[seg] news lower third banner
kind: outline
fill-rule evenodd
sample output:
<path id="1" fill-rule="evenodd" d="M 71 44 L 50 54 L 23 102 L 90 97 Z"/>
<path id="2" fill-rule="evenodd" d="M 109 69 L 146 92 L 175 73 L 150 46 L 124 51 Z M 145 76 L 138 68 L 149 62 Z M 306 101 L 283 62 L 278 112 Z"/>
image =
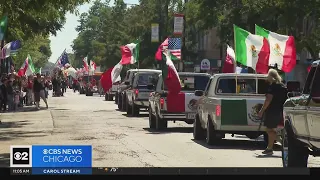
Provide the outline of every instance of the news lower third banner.
<path id="1" fill-rule="evenodd" d="M 70 145 L 33 145 L 31 146 L 11 146 L 10 161 L 10 167 L 27 167 L 32 168 L 32 174 L 92 174 L 92 145 L 78 145 L 74 146 Z"/>

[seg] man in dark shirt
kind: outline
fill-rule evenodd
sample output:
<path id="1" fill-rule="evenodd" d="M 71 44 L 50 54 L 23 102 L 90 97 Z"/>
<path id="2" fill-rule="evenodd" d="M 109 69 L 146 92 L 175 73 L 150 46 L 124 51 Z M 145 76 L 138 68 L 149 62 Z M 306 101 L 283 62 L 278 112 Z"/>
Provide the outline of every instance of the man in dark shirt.
<path id="1" fill-rule="evenodd" d="M 279 124 L 283 121 L 283 105 L 286 99 L 286 89 L 283 83 L 282 84 L 282 79 L 276 70 L 272 69 L 270 69 L 268 75 L 268 81 L 270 85 L 269 86 L 266 95 L 266 99 L 262 108 L 259 113 L 259 117 L 264 117 L 264 124 L 267 128 L 266 131 L 268 135 L 268 145 L 267 149 L 263 152 L 261 153 L 268 155 L 272 155 L 273 153 L 273 145 L 277 138 L 277 134 L 276 129 Z"/>
<path id="2" fill-rule="evenodd" d="M 36 107 L 39 111 L 40 107 L 40 105 L 39 102 L 40 104 L 41 93 L 39 92 L 43 91 L 44 88 L 41 82 L 41 76 L 39 73 L 35 76 L 37 76 L 34 80 L 33 88 L 35 101 L 36 103 Z M 46 101 L 45 102 L 48 109 L 48 105 Z"/>

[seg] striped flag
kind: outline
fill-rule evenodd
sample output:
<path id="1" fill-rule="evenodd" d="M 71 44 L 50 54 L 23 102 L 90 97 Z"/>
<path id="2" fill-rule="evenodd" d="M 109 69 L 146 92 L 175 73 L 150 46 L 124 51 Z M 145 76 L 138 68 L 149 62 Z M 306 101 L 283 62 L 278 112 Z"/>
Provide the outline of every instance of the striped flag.
<path id="1" fill-rule="evenodd" d="M 168 49 L 171 54 L 178 59 L 181 60 L 181 50 L 182 42 L 181 38 L 169 38 L 168 43 Z M 175 58 L 171 59 L 174 60 L 174 59 Z"/>
<path id="2" fill-rule="evenodd" d="M 167 38 L 159 47 L 157 53 L 156 51 L 155 59 L 161 61 L 162 59 L 162 54 L 164 50 L 168 49 L 170 55 L 172 60 L 181 60 L 181 50 L 182 42 L 181 38 Z"/>

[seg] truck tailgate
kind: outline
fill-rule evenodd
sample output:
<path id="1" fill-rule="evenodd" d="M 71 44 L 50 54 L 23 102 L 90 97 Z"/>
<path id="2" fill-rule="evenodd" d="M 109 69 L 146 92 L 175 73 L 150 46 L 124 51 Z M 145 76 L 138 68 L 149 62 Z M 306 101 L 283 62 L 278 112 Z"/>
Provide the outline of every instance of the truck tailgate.
<path id="1" fill-rule="evenodd" d="M 262 120 L 258 117 L 258 113 L 262 107 L 264 102 L 264 98 L 252 98 L 244 99 L 240 98 L 242 99 L 221 99 L 221 111 L 220 115 L 221 121 L 221 125 L 238 126 L 259 126 Z"/>
<path id="2" fill-rule="evenodd" d="M 169 93 L 166 99 L 167 112 L 180 113 L 194 112 L 196 110 L 197 106 L 197 102 L 200 97 L 195 96 L 193 92 L 192 93 L 186 92 L 181 92 L 178 94 L 171 94 Z"/>
<path id="3" fill-rule="evenodd" d="M 150 93 L 152 92 L 152 91 L 145 89 L 140 89 L 137 91 L 139 91 L 136 97 L 136 100 L 149 100 Z"/>

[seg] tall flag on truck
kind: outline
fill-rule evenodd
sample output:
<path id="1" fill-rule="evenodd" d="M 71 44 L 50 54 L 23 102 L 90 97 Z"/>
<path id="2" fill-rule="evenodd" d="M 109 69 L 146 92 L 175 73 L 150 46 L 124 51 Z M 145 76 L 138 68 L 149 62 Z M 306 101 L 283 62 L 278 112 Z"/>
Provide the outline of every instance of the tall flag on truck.
<path id="1" fill-rule="evenodd" d="M 267 39 L 262 36 L 258 35 L 251 34 L 251 33 L 235 25 L 234 24 L 234 28 L 235 50 L 235 55 L 236 61 L 240 63 L 245 66 L 250 67 L 256 71 L 258 73 L 267 74 L 269 69 L 269 59 L 270 49 L 269 44 Z"/>
<path id="2" fill-rule="evenodd" d="M 255 33 L 268 39 L 270 50 L 269 65 L 273 66 L 273 65 L 277 64 L 278 69 L 284 72 L 291 72 L 295 66 L 296 64 L 296 53 L 295 40 L 293 36 L 290 36 L 278 34 L 265 29 L 257 25 L 255 25 Z"/>
<path id="3" fill-rule="evenodd" d="M 169 92 L 173 94 L 178 93 L 181 91 L 181 87 L 180 80 L 178 73 L 171 59 L 171 58 L 170 54 L 168 50 L 166 50 L 163 52 L 163 56 L 162 75 L 163 80 Z"/>
<path id="4" fill-rule="evenodd" d="M 235 60 L 235 53 L 233 49 L 228 45 L 227 46 L 227 53 L 225 61 L 223 67 L 222 72 L 225 73 L 235 73 L 236 71 L 236 65 L 237 67 Z"/>
<path id="5" fill-rule="evenodd" d="M 0 20 L 0 40 L 4 40 L 4 37 L 6 33 L 8 21 L 8 17 L 7 16 L 3 16 Z"/>
<path id="6" fill-rule="evenodd" d="M 102 74 L 100 81 L 101 85 L 105 92 L 106 92 L 111 88 L 113 84 L 119 81 L 121 81 L 121 77 L 120 74 L 122 70 L 122 65 L 120 61 L 118 64 L 113 67 L 109 68 L 107 71 Z"/>
<path id="7" fill-rule="evenodd" d="M 122 55 L 121 63 L 122 65 L 135 64 L 137 61 L 138 63 L 139 56 L 140 44 L 139 40 L 137 40 L 131 43 L 120 47 Z"/>
<path id="8" fill-rule="evenodd" d="M 180 60 L 181 58 L 181 50 L 182 42 L 181 38 L 167 38 L 158 48 L 158 49 L 155 55 L 155 59 L 161 61 L 162 59 L 162 54 L 164 50 L 168 50 L 169 52 L 170 57 L 171 55 L 171 60 Z"/>

